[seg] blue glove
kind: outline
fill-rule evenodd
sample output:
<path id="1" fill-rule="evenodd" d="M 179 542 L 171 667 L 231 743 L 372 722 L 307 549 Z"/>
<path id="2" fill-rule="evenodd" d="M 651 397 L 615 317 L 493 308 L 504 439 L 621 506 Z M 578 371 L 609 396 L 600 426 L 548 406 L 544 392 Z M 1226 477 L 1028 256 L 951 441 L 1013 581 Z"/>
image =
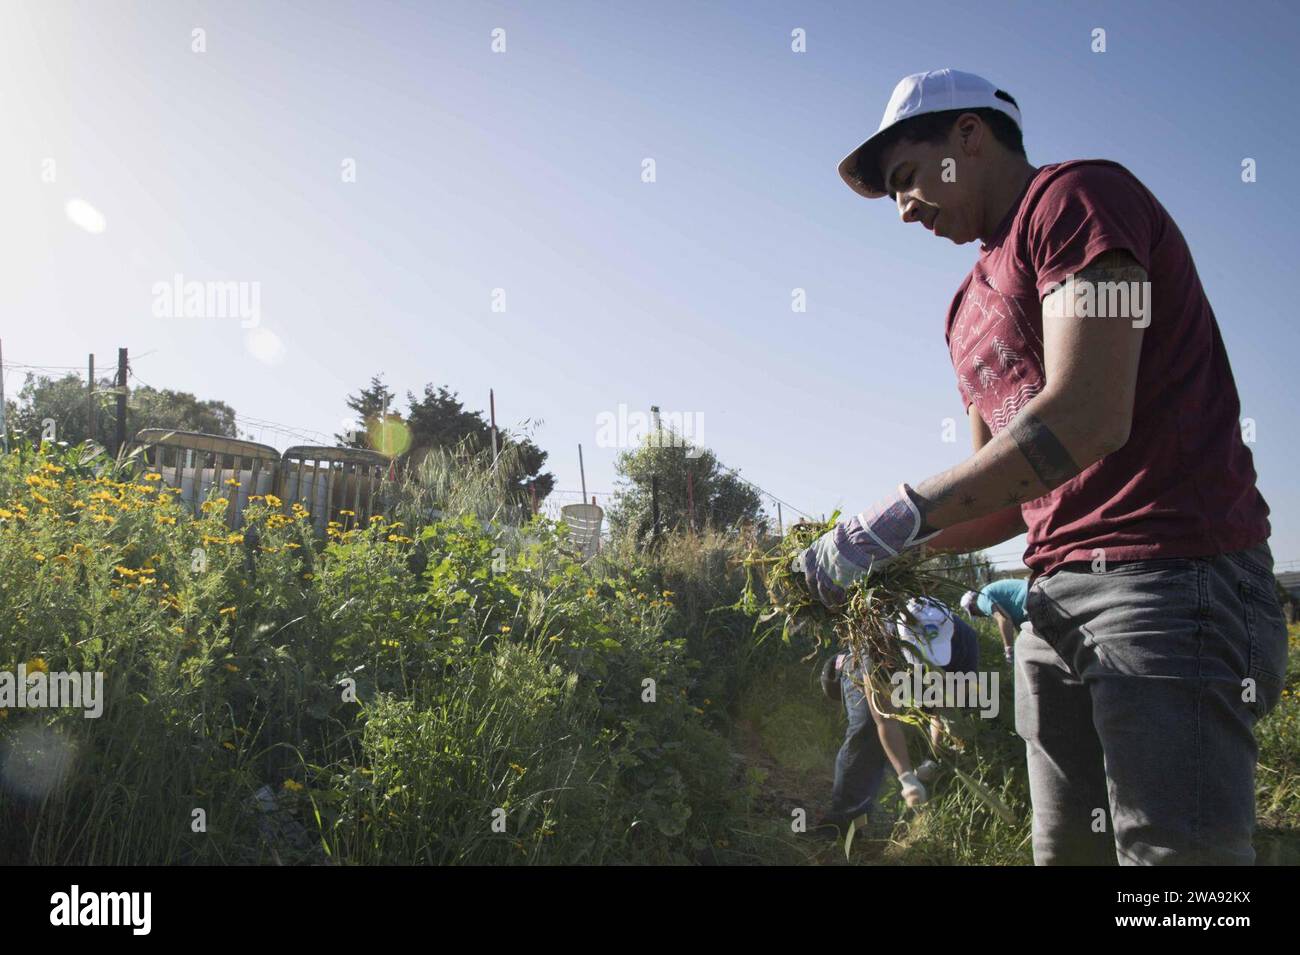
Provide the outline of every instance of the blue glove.
<path id="1" fill-rule="evenodd" d="M 902 483 L 894 495 L 848 521 L 841 521 L 795 558 L 792 569 L 797 573 L 802 571 L 810 593 L 832 609 L 846 601 L 846 589 L 874 568 L 879 569 L 904 552 L 935 536 L 939 531 L 930 531 L 921 537 L 922 519 L 919 509 L 911 497 L 911 488 Z"/>

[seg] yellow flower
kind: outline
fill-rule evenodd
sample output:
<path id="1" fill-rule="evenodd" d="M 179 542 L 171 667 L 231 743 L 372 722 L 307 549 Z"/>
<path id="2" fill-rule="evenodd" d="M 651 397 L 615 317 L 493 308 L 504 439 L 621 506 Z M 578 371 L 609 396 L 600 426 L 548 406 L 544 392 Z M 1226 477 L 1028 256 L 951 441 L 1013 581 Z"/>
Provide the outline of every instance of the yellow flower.
<path id="1" fill-rule="evenodd" d="M 46 661 L 43 657 L 37 657 L 26 662 L 26 670 L 28 674 L 39 672 L 44 673 L 48 673 L 48 665 Z"/>
<path id="2" fill-rule="evenodd" d="M 160 494 L 157 500 L 158 505 L 163 506 L 169 505 L 173 499 L 170 495 Z"/>
<path id="3" fill-rule="evenodd" d="M 33 499 L 42 504 L 49 504 L 52 502 L 47 498 L 37 492 L 33 492 L 32 495 Z"/>
<path id="4" fill-rule="evenodd" d="M 276 496 L 272 494 L 265 495 L 265 498 L 267 505 L 273 508 L 278 508 L 282 506 L 282 501 Z"/>
<path id="5" fill-rule="evenodd" d="M 223 483 L 228 486 L 235 487 L 240 487 L 242 483 L 232 476 Z"/>
<path id="6" fill-rule="evenodd" d="M 235 673 L 239 672 L 239 668 L 236 664 L 226 663 L 224 668 L 229 672 Z"/>
<path id="7" fill-rule="evenodd" d="M 299 792 L 303 791 L 305 787 L 300 783 L 291 779 L 285 779 L 282 787 L 291 792 Z"/>
<path id="8" fill-rule="evenodd" d="M 509 768 L 516 772 L 520 777 L 526 773 L 526 768 L 513 762 L 509 764 Z"/>
<path id="9" fill-rule="evenodd" d="M 33 556 L 34 560 L 39 563 L 44 562 L 46 559 L 44 555 L 36 552 Z"/>
<path id="10" fill-rule="evenodd" d="M 499 629 L 501 633 L 507 633 L 511 632 L 511 626 L 502 624 Z"/>
<path id="11" fill-rule="evenodd" d="M 351 510 L 342 509 L 338 512 L 342 516 L 355 516 L 355 512 Z"/>
<path id="12" fill-rule="evenodd" d="M 9 519 L 14 517 L 14 513 L 6 509 L 0 508 L 0 519 Z"/>
<path id="13" fill-rule="evenodd" d="M 176 519 L 174 516 L 160 515 L 156 515 L 156 523 L 165 526 L 174 526 L 176 523 Z"/>
<path id="14" fill-rule="evenodd" d="M 665 598 L 670 598 L 674 596 L 674 592 L 670 590 L 664 590 L 661 595 Z"/>
<path id="15" fill-rule="evenodd" d="M 236 746 L 232 742 L 226 741 L 221 745 L 225 748 L 231 751 L 236 751 Z"/>
<path id="16" fill-rule="evenodd" d="M 149 481 L 159 481 L 162 479 L 162 475 L 160 473 L 152 472 L 144 475 L 144 480 Z"/>
<path id="17" fill-rule="evenodd" d="M 238 609 L 234 606 L 228 606 L 230 607 L 221 608 L 219 611 L 219 615 L 235 615 Z"/>

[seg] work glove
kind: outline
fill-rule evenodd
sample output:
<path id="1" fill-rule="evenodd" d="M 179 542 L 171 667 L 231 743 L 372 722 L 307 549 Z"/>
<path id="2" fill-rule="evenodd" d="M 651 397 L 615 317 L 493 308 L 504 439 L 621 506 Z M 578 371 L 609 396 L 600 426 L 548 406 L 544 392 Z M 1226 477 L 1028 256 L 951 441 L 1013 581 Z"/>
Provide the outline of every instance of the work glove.
<path id="1" fill-rule="evenodd" d="M 931 531 L 922 536 L 922 517 L 907 484 L 901 484 L 895 494 L 848 521 L 840 521 L 794 559 L 792 570 L 796 573 L 802 572 L 809 592 L 828 607 L 835 608 L 846 602 L 846 589 L 874 568 L 879 569 L 906 551 L 934 537 L 939 531 Z"/>
<path id="2" fill-rule="evenodd" d="M 910 771 L 898 775 L 903 797 L 910 808 L 925 804 L 929 798 L 928 790 L 914 772 Z"/>

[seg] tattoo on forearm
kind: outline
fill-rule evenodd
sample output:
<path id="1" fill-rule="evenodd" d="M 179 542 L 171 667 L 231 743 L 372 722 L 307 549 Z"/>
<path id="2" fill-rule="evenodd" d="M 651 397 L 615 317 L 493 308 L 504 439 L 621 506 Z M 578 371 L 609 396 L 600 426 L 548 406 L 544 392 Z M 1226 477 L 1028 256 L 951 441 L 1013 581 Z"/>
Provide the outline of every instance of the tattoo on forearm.
<path id="1" fill-rule="evenodd" d="M 1146 271 L 1134 258 L 1131 254 L 1123 250 L 1109 250 L 1093 258 L 1087 266 L 1075 275 L 1076 282 L 1085 280 L 1094 283 L 1120 282 L 1129 283 L 1146 281 L 1148 277 Z"/>
<path id="2" fill-rule="evenodd" d="M 1050 490 L 1077 474 L 1080 470 L 1058 438 L 1042 421 L 1032 414 L 1023 411 L 1009 424 L 1008 429 L 1021 452 L 1043 485 Z"/>
<path id="3" fill-rule="evenodd" d="M 946 484 L 923 495 L 915 488 L 911 488 L 912 496 L 921 516 L 921 526 L 918 532 L 921 536 L 936 529 L 929 523 L 928 515 L 935 509 L 953 497 L 954 490 L 951 484 Z"/>

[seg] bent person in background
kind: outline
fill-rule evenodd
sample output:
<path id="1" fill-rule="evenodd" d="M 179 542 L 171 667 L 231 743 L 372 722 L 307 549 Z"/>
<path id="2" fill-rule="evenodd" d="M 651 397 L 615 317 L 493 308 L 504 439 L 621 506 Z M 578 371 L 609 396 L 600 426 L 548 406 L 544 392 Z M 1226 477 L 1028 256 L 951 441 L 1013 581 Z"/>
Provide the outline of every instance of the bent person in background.
<path id="1" fill-rule="evenodd" d="M 987 617 L 995 620 L 1003 645 L 1004 657 L 1008 663 L 1014 663 L 1014 645 L 1018 629 L 1027 619 L 1026 605 L 1028 590 L 1028 581 L 1018 578 L 1006 578 L 991 582 L 978 591 L 969 591 L 961 598 L 961 607 L 972 617 Z"/>

